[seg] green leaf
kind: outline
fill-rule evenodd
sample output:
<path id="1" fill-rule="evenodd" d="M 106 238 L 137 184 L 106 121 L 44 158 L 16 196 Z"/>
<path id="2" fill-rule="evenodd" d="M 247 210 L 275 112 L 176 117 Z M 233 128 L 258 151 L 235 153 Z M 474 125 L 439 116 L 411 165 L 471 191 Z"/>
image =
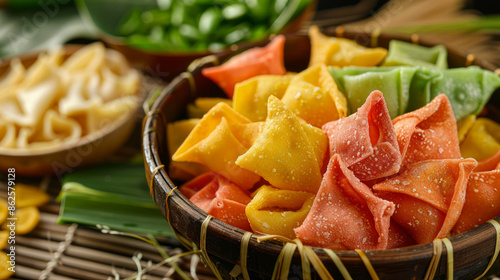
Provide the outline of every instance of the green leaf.
<path id="1" fill-rule="evenodd" d="M 76 193 L 68 193 L 63 195 L 61 204 L 61 208 L 57 222 L 61 224 L 66 223 L 75 223 L 92 226 L 102 225 L 114 230 L 130 233 L 147 234 L 152 234 L 157 236 L 176 237 L 167 222 L 161 213 L 154 204 L 144 204 L 132 201 L 124 201 L 123 199 L 117 198 L 94 196 Z"/>
<path id="2" fill-rule="evenodd" d="M 76 182 L 69 182 L 64 185 L 62 190 L 59 195 L 56 199 L 57 202 L 61 202 L 62 198 L 63 195 L 67 193 L 76 193 L 89 195 L 98 196 L 104 196 L 113 195 L 108 193 L 89 188 L 88 188 L 81 184 Z"/>
<path id="3" fill-rule="evenodd" d="M 222 15 L 224 19 L 231 20 L 237 19 L 244 16 L 247 11 L 247 7 L 244 4 L 240 3 L 235 3 L 225 6 L 222 10 Z"/>
<path id="4" fill-rule="evenodd" d="M 146 181 L 144 167 L 142 163 L 107 163 L 105 164 L 78 170 L 63 177 L 62 188 L 63 192 L 67 183 L 78 183 L 90 189 L 103 192 L 119 195 L 123 197 L 129 197 L 146 198 L 151 199 L 148 186 Z"/>
<path id="5" fill-rule="evenodd" d="M 151 234 L 170 237 L 175 237 L 165 218 L 152 199 L 145 176 L 144 163 L 134 163 L 109 163 L 78 170 L 63 177 L 61 192 L 58 197 L 61 203 L 58 223 L 76 223 L 94 226 L 106 226 L 113 230 L 143 234 Z"/>
<path id="6" fill-rule="evenodd" d="M 220 25 L 221 19 L 221 13 L 218 7 L 212 7 L 207 9 L 201 14 L 198 25 L 199 32 L 205 35 L 212 33 Z"/>
<path id="7" fill-rule="evenodd" d="M 283 29 L 286 25 L 292 21 L 297 15 L 307 7 L 311 0 L 291 0 L 287 4 L 272 23 L 269 29 L 271 33 L 276 33 Z"/>

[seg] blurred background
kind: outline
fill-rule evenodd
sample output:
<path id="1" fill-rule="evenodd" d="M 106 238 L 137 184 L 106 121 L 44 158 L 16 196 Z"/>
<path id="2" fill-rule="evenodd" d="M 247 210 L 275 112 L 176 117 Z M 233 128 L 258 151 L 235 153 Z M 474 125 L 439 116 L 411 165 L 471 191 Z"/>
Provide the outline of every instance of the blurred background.
<path id="1" fill-rule="evenodd" d="M 485 14 L 491 14 L 500 13 L 500 6 L 496 1 L 492 0 L 467 0 L 464 4 L 464 8 L 475 9 Z M 347 6 L 355 5 L 365 1 L 361 0 L 337 0 L 333 1 L 325 0 L 319 0 L 317 8 L 319 11 L 323 10 L 339 8 Z M 375 2 L 372 12 L 375 12 L 380 8 L 386 3 L 390 0 L 380 0 Z"/>
<path id="2" fill-rule="evenodd" d="M 452 37 L 435 36 L 431 39 L 442 39 L 449 45 L 468 51 L 490 52 L 484 46 L 498 50 L 495 42 L 500 32 L 500 8 L 497 0 L 444 0 L 440 1 L 428 0 L 316 0 L 283 0 L 274 2 L 269 0 L 220 1 L 220 3 L 245 3 L 251 9 L 243 10 L 234 5 L 231 16 L 235 18 L 239 16 L 250 17 L 256 22 L 270 13 L 274 30 L 279 30 L 309 4 L 314 5 L 314 10 L 306 16 L 307 21 L 301 23 L 303 28 L 299 31 L 305 32 L 308 25 L 315 24 L 325 28 L 343 25 L 347 28 L 360 29 L 368 32 L 378 28 L 387 32 L 418 33 L 429 34 L 444 31 L 448 34 L 460 34 L 462 39 L 455 44 Z M 164 13 L 153 13 L 152 20 L 165 20 L 180 21 L 184 12 L 187 16 L 194 5 L 199 5 L 201 13 L 206 11 L 208 7 L 218 1 L 194 0 L 176 1 L 185 4 L 189 9 L 176 8 L 174 0 L 127 1 L 65 0 L 0 0 L 0 58 L 48 47 L 54 45 L 85 40 L 98 40 L 104 38 L 102 34 L 116 36 L 116 25 L 121 24 L 121 32 L 133 32 L 138 13 L 134 14 L 137 9 L 146 10 L 156 5 L 160 10 L 171 9 L 171 18 L 166 19 Z M 247 29 L 234 33 L 228 43 L 239 43 L 244 32 L 252 33 L 253 39 L 264 34 L 267 27 L 257 26 L 236 25 Z M 148 44 L 139 36 L 128 36 L 128 43 L 152 50 L 164 49 L 169 47 Z M 196 30 L 184 24 L 180 33 L 185 37 L 198 36 L 197 32 L 210 32 L 210 30 Z M 166 36 L 162 30 L 152 28 L 148 34 L 149 38 Z M 201 49 L 223 47 L 217 42 L 211 45 L 198 44 L 192 48 Z M 215 22 L 217 17 L 207 12 L 206 21 Z M 275 2 L 274 19 L 270 8 L 262 8 Z M 295 13 L 285 12 L 284 8 L 295 5 Z M 463 34 L 471 35 L 472 31 L 475 37 L 465 40 Z M 217 29 L 223 30 L 219 25 Z"/>

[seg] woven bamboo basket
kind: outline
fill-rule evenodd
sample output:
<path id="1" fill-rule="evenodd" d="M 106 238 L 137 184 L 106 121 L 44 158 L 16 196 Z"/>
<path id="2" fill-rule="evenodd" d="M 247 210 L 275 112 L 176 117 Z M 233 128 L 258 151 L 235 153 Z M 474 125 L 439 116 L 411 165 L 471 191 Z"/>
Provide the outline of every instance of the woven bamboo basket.
<path id="1" fill-rule="evenodd" d="M 332 251 L 273 240 L 263 241 L 257 239 L 259 235 L 253 234 L 228 225 L 210 216 L 195 206 L 176 189 L 183 182 L 176 182 L 170 179 L 168 172 L 169 159 L 166 140 L 166 123 L 185 117 L 185 107 L 197 97 L 222 95 L 221 91 L 210 81 L 201 75 L 201 68 L 216 65 L 227 57 L 213 56 L 194 61 L 187 70 L 171 82 L 155 100 L 143 123 L 143 150 L 146 168 L 146 173 L 152 197 L 178 236 L 181 242 L 190 249 L 198 247 L 205 263 L 212 268 L 216 276 L 225 279 L 271 279 L 275 270 L 288 271 L 288 278 L 294 279 L 307 278 L 316 279 L 325 278 L 324 274 L 318 273 L 323 268 L 335 279 L 426 279 L 473 279 L 483 276 L 494 262 L 500 249 L 500 216 L 467 232 L 428 244 L 387 250 L 353 251 Z M 308 37 L 304 35 L 287 36 L 285 48 L 285 64 L 288 71 L 299 71 L 306 68 L 309 60 L 310 46 Z M 391 39 L 402 40 L 422 45 L 431 46 L 430 42 L 421 42 L 417 36 L 397 36 L 380 33 L 368 34 L 352 34 L 337 28 L 329 30 L 324 30 L 325 34 L 352 39 L 363 45 L 387 47 Z M 457 67 L 475 65 L 494 71 L 496 67 L 486 61 L 479 60 L 472 54 L 462 54 L 453 50 L 448 50 L 449 67 Z M 492 118 L 498 120 L 500 115 L 497 109 L 500 99 L 498 92 L 492 98 L 487 106 Z"/>

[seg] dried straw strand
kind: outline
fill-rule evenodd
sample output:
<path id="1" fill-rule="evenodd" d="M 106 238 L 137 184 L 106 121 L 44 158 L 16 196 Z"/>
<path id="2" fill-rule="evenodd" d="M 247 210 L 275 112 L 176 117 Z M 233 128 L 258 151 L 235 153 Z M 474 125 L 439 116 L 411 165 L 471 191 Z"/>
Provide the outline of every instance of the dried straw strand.
<path id="1" fill-rule="evenodd" d="M 144 127 L 144 125 L 148 119 L 157 114 L 159 114 L 162 118 L 162 122 L 163 120 L 165 125 L 167 123 L 166 120 L 166 119 L 163 114 L 161 110 L 158 109 L 153 111 L 148 111 L 146 116 L 143 120 L 142 126 Z M 143 132 L 143 135 L 146 135 L 152 132 L 154 132 L 156 131 L 156 127 L 152 127 L 148 130 Z"/>
<path id="2" fill-rule="evenodd" d="M 277 266 L 277 274 L 271 279 L 274 279 L 287 280 L 293 256 L 294 253 L 298 246 L 294 243 L 286 243 L 283 247 L 282 251 L 282 255 L 280 252 L 281 259 L 280 257 L 276 264 Z"/>
<path id="3" fill-rule="evenodd" d="M 304 253 L 304 246 L 301 240 L 297 238 L 298 239 L 294 239 L 293 241 L 297 246 L 301 259 L 301 263 L 302 269 L 303 279 L 311 279 L 310 261 L 309 260 L 308 256 Z"/>
<path id="4" fill-rule="evenodd" d="M 247 268 L 247 256 L 249 243 L 251 238 L 253 234 L 252 232 L 245 232 L 241 240 L 240 255 L 240 260 L 241 272 L 244 280 L 250 280 L 250 279 Z"/>
<path id="5" fill-rule="evenodd" d="M 260 242 L 267 240 L 276 240 L 286 242 L 277 259 L 272 279 L 279 279 L 283 273 L 283 270 L 289 270 L 289 264 L 285 263 L 286 258 L 292 259 L 295 249 L 291 250 L 290 244 L 294 244 L 293 248 L 298 248 L 301 259 L 302 273 L 302 279 L 312 279 L 310 265 L 312 264 L 321 279 L 333 279 L 330 273 L 313 249 L 309 246 L 305 246 L 300 239 L 291 240 L 288 238 L 278 235 L 266 235 L 257 237 L 257 241 Z M 336 266 L 342 266 L 346 270 L 342 274 L 349 275 L 339 258 L 337 257 L 339 264 Z M 343 277 L 346 279 L 352 279 L 350 277 Z M 290 247 L 285 251 L 285 246 Z M 334 252 L 330 250 L 332 254 L 336 256 Z"/>
<path id="6" fill-rule="evenodd" d="M 465 66 L 469 66 L 472 65 L 472 64 L 476 58 L 477 57 L 473 54 L 471 53 L 467 55 L 466 58 Z"/>
<path id="7" fill-rule="evenodd" d="M 350 275 L 350 274 L 340 259 L 334 251 L 330 249 L 323 249 L 326 253 L 332 260 L 336 266 L 339 270 L 345 280 L 352 280 L 352 278 Z"/>
<path id="8" fill-rule="evenodd" d="M 373 280 L 379 280 L 379 278 L 369 259 L 366 254 L 362 250 L 358 249 L 355 249 L 356 252 L 360 257 L 365 266 Z"/>
<path id="9" fill-rule="evenodd" d="M 433 255 L 430 262 L 429 267 L 427 271 L 424 279 L 434 279 L 435 274 L 437 270 L 442 252 L 442 241 L 439 239 L 435 239 L 433 242 Z"/>
<path id="10" fill-rule="evenodd" d="M 178 241 L 186 248 L 191 250 L 195 250 L 197 248 L 195 244 L 183 236 L 173 227 L 171 227 Z M 168 203 L 168 201 L 172 193 L 176 190 L 177 190 L 177 186 L 176 186 L 170 190 L 167 194 L 166 196 L 165 209 L 167 223 L 171 225 L 170 218 L 170 213 Z"/>
<path id="11" fill-rule="evenodd" d="M 376 28 L 371 32 L 371 36 L 370 45 L 372 47 L 377 47 L 378 45 L 378 41 L 382 31 L 381 30 L 380 28 Z"/>
<path id="12" fill-rule="evenodd" d="M 337 26 L 335 29 L 335 33 L 337 37 L 341 37 L 342 38 L 344 36 L 345 28 L 341 25 Z"/>
<path id="13" fill-rule="evenodd" d="M 491 267 L 495 262 L 497 258 L 500 251 L 500 222 L 499 224 L 496 220 L 492 219 L 493 220 L 490 220 L 486 223 L 490 223 L 494 228 L 496 232 L 496 237 L 495 250 L 493 256 L 492 256 L 488 265 L 484 272 L 478 277 L 474 279 L 477 280 L 483 278 L 484 275 L 488 272 Z"/>
<path id="14" fill-rule="evenodd" d="M 192 74 L 192 72 L 189 72 L 188 71 L 181 73 L 179 76 L 184 79 L 187 79 L 189 84 L 190 90 L 190 92 L 193 98 L 196 98 L 196 92 L 197 86 L 196 88 L 196 83 Z"/>
<path id="15" fill-rule="evenodd" d="M 220 61 L 217 56 L 213 55 L 208 55 L 194 60 L 188 65 L 187 70 L 188 72 L 192 72 L 197 68 L 202 66 L 208 63 L 211 63 L 216 66 L 220 64 Z"/>
<path id="16" fill-rule="evenodd" d="M 230 270 L 229 274 L 231 278 L 232 279 L 236 279 L 241 273 L 242 275 L 242 270 L 240 265 L 236 264 L 235 264 L 231 271 Z"/>
<path id="17" fill-rule="evenodd" d="M 164 165 L 162 164 L 158 166 L 152 171 L 149 182 L 150 194 L 153 196 L 151 197 L 155 197 L 153 185 L 153 182 L 158 171 L 164 168 Z"/>
<path id="18" fill-rule="evenodd" d="M 203 259 L 208 266 L 210 267 L 217 278 L 217 279 L 222 280 L 221 274 L 220 273 L 215 265 L 211 260 L 208 254 L 206 247 L 206 242 L 207 232 L 210 221 L 213 217 L 214 216 L 208 215 L 204 221 L 201 226 L 200 239 L 200 248 L 202 255 Z"/>
<path id="19" fill-rule="evenodd" d="M 307 257 L 310 261 L 310 262 L 323 280 L 333 280 L 333 278 L 329 272 L 327 268 L 326 268 L 321 260 L 311 247 L 307 246 L 304 246 L 304 251 Z"/>
<path id="20" fill-rule="evenodd" d="M 451 242 L 448 238 L 441 239 L 444 244 L 447 252 L 447 276 L 449 280 L 453 280 L 454 270 L 454 261 L 453 250 L 453 246 Z"/>

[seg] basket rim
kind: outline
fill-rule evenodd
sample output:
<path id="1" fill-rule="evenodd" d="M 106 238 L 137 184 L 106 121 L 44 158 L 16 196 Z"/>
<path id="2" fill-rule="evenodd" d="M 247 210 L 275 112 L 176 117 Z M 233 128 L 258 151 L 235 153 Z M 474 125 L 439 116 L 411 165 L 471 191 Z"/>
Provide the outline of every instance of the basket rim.
<path id="1" fill-rule="evenodd" d="M 166 118 L 158 112 L 177 87 L 183 83 L 191 83 L 190 79 L 211 63 L 203 61 L 194 67 L 190 67 L 191 70 L 177 77 L 165 88 L 152 105 L 150 114 L 145 115 L 143 125 L 143 151 L 146 168 L 146 174 L 152 197 L 169 222 L 169 209 L 178 207 L 185 210 L 187 209 L 195 216 L 189 217 L 198 226 L 195 232 L 207 218 L 207 213 L 193 204 L 177 190 L 177 186 L 169 177 L 158 152 L 158 139 L 156 133 L 156 128 L 160 121 L 166 125 Z M 455 253 L 468 251 L 469 247 L 486 243 L 491 244 L 491 252 L 480 259 L 489 258 L 494 255 L 497 231 L 493 225 L 486 222 L 484 224 L 465 232 L 449 237 Z M 368 250 L 364 251 L 374 265 L 386 263 L 390 259 L 396 256 L 401 257 L 402 254 L 409 254 L 412 258 L 429 259 L 434 255 L 432 243 L 384 250 Z M 420 44 L 426 46 L 433 46 L 432 42 L 420 41 L 416 35 L 403 35 L 380 33 L 346 32 L 338 27 L 329 31 L 330 35 L 354 39 L 359 35 L 369 39 L 371 44 L 377 45 L 379 39 L 396 39 Z M 213 218 L 209 222 L 206 234 L 233 241 L 234 245 L 238 245 L 246 231 L 226 224 L 217 219 Z M 248 247 L 256 250 L 271 251 L 277 255 L 283 247 L 283 242 L 273 241 L 258 242 L 256 238 L 257 234 L 253 234 Z M 350 262 L 359 261 L 358 253 L 353 250 L 339 250 L 335 252 L 343 262 Z M 497 68 L 489 62 L 474 59 L 470 61 L 464 61 L 465 65 L 476 65 L 493 72 Z M 312 247 L 314 251 L 322 261 L 331 259 L 322 248 Z M 453 56 L 462 57 L 469 57 L 455 51 L 446 47 L 448 53 Z M 201 233 L 197 232 L 191 234 L 199 242 Z M 308 37 L 303 34 L 295 34 L 286 36 L 295 36 Z M 460 263 L 455 262 L 455 270 L 460 268 Z M 493 219 L 500 223 L 500 215 Z M 216 257 L 224 259 L 224 255 L 220 254 Z M 445 256 L 449 253 L 444 251 L 441 256 Z M 296 253 L 293 257 L 301 257 Z M 478 262 L 477 255 L 474 262 Z M 213 251 L 209 253 L 217 255 Z"/>

